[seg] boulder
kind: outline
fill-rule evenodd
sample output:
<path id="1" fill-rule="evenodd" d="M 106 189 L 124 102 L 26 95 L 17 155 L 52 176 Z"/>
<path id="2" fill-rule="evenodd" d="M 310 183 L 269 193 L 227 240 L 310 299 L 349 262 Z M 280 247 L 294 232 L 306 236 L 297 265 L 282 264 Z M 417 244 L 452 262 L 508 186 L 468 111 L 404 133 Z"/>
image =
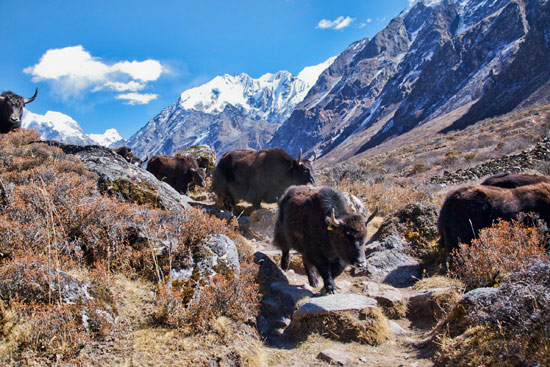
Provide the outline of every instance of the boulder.
<path id="1" fill-rule="evenodd" d="M 311 299 L 296 310 L 292 316 L 292 322 L 286 330 L 287 334 L 299 341 L 305 340 L 310 333 L 317 333 L 339 341 L 348 342 L 352 341 L 372 345 L 378 345 L 391 337 L 392 333 L 387 319 L 376 305 L 376 300 L 368 297 L 356 294 L 335 294 Z"/>
<path id="2" fill-rule="evenodd" d="M 311 316 L 323 316 L 346 311 L 359 311 L 368 308 L 373 308 L 377 306 L 377 302 L 372 298 L 356 294 L 333 294 L 325 296 L 313 298 L 296 310 L 293 314 L 293 320 L 299 320 L 299 319 Z"/>
<path id="3" fill-rule="evenodd" d="M 240 273 L 240 267 L 238 251 L 233 240 L 223 234 L 216 234 L 208 237 L 203 244 L 200 252 L 193 254 L 192 264 L 187 266 L 177 266 L 181 264 L 174 264 L 170 272 L 170 279 L 172 283 L 176 282 L 183 283 L 189 282 L 193 276 L 197 277 L 196 272 L 200 273 L 199 279 L 212 277 L 218 273 L 231 274 L 238 277 Z M 162 252 L 166 253 L 166 250 Z"/>
<path id="4" fill-rule="evenodd" d="M 83 162 L 87 170 L 98 173 L 98 186 L 99 190 L 117 198 L 122 201 L 131 202 L 139 204 L 150 204 L 157 207 L 175 212 L 183 212 L 189 208 L 189 197 L 181 195 L 166 183 L 160 181 L 150 173 L 142 168 L 128 162 L 124 158 L 108 148 L 97 146 L 81 146 L 65 144 L 48 140 L 47 144 L 59 147 L 67 154 L 75 155 Z"/>
<path id="5" fill-rule="evenodd" d="M 367 209 L 361 200 L 354 195 L 351 194 L 347 192 L 344 192 L 343 195 L 347 205 L 353 213 L 361 214 L 364 218 L 368 218 L 369 214 L 368 210 Z"/>
<path id="6" fill-rule="evenodd" d="M 453 288 L 447 287 L 440 288 L 435 288 L 424 290 L 412 295 L 408 299 L 407 308 L 407 313 L 410 318 L 417 320 L 422 319 L 430 321 L 434 321 L 440 318 L 447 313 L 458 299 L 459 295 Z"/>
<path id="7" fill-rule="evenodd" d="M 278 210 L 273 210 L 265 209 L 261 208 L 252 212 L 249 219 L 249 225 L 248 229 L 254 234 L 258 237 L 268 242 L 272 242 L 274 230 L 278 215 Z"/>
<path id="8" fill-rule="evenodd" d="M 410 203 L 400 210 L 386 217 L 378 230 L 371 238 L 368 242 L 383 241 L 387 236 L 398 235 L 404 238 L 409 238 L 412 233 L 417 233 L 426 241 L 433 241 L 438 239 L 437 221 L 440 208 L 437 205 L 429 203 Z"/>
<path id="9" fill-rule="evenodd" d="M 385 315 L 391 319 L 398 319 L 404 317 L 406 314 L 406 302 L 399 290 L 389 285 L 376 283 L 368 280 L 365 285 L 363 292 L 366 296 L 376 299 L 379 307 L 381 307 L 384 311 Z"/>
<path id="10" fill-rule="evenodd" d="M 207 169 L 207 171 L 212 169 L 216 167 L 216 153 L 214 149 L 207 145 L 193 145 L 175 153 L 175 156 L 188 156 L 192 157 L 196 159 L 199 167 Z"/>
<path id="11" fill-rule="evenodd" d="M 387 237 L 382 241 L 377 241 L 370 243 L 367 247 L 368 256 L 366 260 L 367 264 L 363 270 L 370 279 L 377 282 L 384 282 L 396 287 L 407 287 L 412 285 L 420 278 L 422 271 L 419 261 L 407 253 L 403 244 L 406 242 L 396 235 Z"/>

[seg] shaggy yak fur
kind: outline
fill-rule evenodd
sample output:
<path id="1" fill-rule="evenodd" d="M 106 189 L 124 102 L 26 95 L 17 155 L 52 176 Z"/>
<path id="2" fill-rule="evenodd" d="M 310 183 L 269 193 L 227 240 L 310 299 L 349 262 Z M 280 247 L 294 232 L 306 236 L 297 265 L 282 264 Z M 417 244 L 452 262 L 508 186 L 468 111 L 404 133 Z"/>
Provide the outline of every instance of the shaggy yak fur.
<path id="1" fill-rule="evenodd" d="M 140 166 L 143 162 L 147 161 L 147 158 L 143 160 L 141 160 L 133 154 L 132 149 L 131 147 L 127 146 L 123 146 L 112 150 L 116 153 L 123 157 L 128 162 Z"/>
<path id="2" fill-rule="evenodd" d="M 347 264 L 351 264 L 355 266 L 364 266 L 366 262 L 364 246 L 367 234 L 367 221 L 360 215 L 350 213 L 341 194 L 330 187 L 291 186 L 286 191 L 279 202 L 279 213 L 275 228 L 273 244 L 282 250 L 281 268 L 286 271 L 289 266 L 289 249 L 296 249 L 302 256 L 303 262 L 309 282 L 312 287 L 318 287 L 318 280 L 314 269 L 316 269 L 323 279 L 325 293 L 334 293 L 335 289 L 334 279 L 342 273 Z"/>
<path id="3" fill-rule="evenodd" d="M 212 190 L 217 196 L 219 206 L 232 211 L 239 200 L 244 200 L 252 204 L 256 209 L 260 208 L 261 202 L 272 203 L 276 202 L 288 186 L 314 183 L 313 168 L 308 160 L 295 159 L 282 149 L 278 148 L 270 148 L 257 151 L 249 150 L 234 150 L 223 155 L 216 167 L 213 174 Z"/>
<path id="4" fill-rule="evenodd" d="M 167 183 L 182 194 L 187 194 L 191 184 L 203 187 L 205 186 L 205 173 L 204 169 L 199 168 L 195 158 L 184 156 L 171 157 L 173 156 L 153 156 L 148 162 L 146 169 L 154 175 L 158 179 Z"/>
<path id="5" fill-rule="evenodd" d="M 26 99 L 10 91 L 3 92 L 0 96 L 0 133 L 4 134 L 21 127 L 21 120 L 25 104 L 33 102 L 37 95 L 37 88 L 32 98 Z"/>
<path id="6" fill-rule="evenodd" d="M 480 185 L 503 187 L 504 188 L 514 188 L 522 186 L 535 184 L 543 182 L 550 183 L 550 178 L 545 176 L 525 174 L 503 173 L 486 178 Z"/>
<path id="7" fill-rule="evenodd" d="M 546 183 L 533 184 L 510 189 L 492 186 L 476 185 L 465 186 L 457 189 L 448 194 L 441 209 L 438 220 L 438 229 L 441 236 L 440 245 L 446 249 L 448 253 L 458 247 L 458 243 L 469 243 L 473 238 L 477 237 L 480 229 L 492 226 L 497 219 L 510 220 L 515 219 L 520 212 L 537 214 L 539 218 L 550 224 L 550 184 Z"/>

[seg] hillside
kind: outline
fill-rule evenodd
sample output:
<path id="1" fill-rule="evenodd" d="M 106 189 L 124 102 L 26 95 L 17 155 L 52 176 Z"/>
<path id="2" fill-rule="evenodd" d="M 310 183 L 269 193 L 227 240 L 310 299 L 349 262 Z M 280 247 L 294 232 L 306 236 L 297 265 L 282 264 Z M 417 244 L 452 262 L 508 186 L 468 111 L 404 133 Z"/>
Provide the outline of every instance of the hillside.
<path id="1" fill-rule="evenodd" d="M 550 46 L 548 40 L 550 5 L 547 1 L 484 1 L 480 0 L 460 1 L 416 1 L 370 40 L 366 39 L 351 45 L 321 76 L 306 98 L 276 133 L 268 144 L 272 146 L 280 146 L 295 154 L 302 148 L 308 157 L 323 157 L 325 162 L 340 162 L 426 125 L 434 125 L 434 131 L 446 132 L 467 127 L 477 121 L 506 113 L 514 109 L 548 101 Z"/>

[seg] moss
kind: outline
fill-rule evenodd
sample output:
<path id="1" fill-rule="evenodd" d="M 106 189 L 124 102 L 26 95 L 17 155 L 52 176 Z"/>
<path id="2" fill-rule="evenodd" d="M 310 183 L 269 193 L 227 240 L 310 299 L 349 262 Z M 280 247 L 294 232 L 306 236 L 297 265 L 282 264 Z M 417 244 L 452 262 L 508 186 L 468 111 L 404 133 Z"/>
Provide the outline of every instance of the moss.
<path id="1" fill-rule="evenodd" d="M 167 209 L 161 203 L 160 197 L 156 192 L 156 188 L 152 185 L 145 182 L 140 182 L 137 184 L 128 180 L 123 178 L 112 180 L 107 180 L 100 182 L 99 187 L 101 193 L 106 193 L 110 196 L 119 196 L 125 201 L 141 205 L 149 204 L 156 208 Z"/>

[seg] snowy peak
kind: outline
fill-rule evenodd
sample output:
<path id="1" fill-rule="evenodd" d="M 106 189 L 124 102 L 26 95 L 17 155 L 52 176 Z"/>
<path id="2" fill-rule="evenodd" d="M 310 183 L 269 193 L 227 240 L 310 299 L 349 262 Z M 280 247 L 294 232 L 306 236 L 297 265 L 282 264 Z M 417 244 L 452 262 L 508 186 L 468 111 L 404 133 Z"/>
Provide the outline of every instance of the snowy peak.
<path id="1" fill-rule="evenodd" d="M 187 110 L 193 110 L 209 114 L 217 114 L 222 112 L 228 104 L 234 106 L 251 119 L 275 122 L 281 122 L 287 119 L 296 105 L 303 100 L 322 72 L 331 65 L 335 58 L 334 56 L 321 64 L 305 68 L 296 77 L 287 71 L 280 71 L 276 73 L 267 73 L 255 79 L 246 74 L 217 76 L 209 82 L 198 87 L 186 90 L 181 95 L 179 103 L 180 107 Z"/>
<path id="2" fill-rule="evenodd" d="M 40 133 L 42 140 L 54 140 L 69 144 L 84 145 L 92 145 L 96 144 L 108 146 L 117 141 L 123 140 L 115 129 L 109 129 L 103 134 L 93 134 L 87 135 L 75 120 L 69 116 L 60 112 L 52 111 L 48 111 L 43 115 L 34 113 L 26 109 L 24 115 L 21 127 L 35 130 Z"/>
<path id="3" fill-rule="evenodd" d="M 113 128 L 105 130 L 105 133 L 101 134 L 88 134 L 88 136 L 98 144 L 107 147 L 111 147 L 113 144 L 118 143 L 124 140 L 119 134 L 117 130 Z"/>

